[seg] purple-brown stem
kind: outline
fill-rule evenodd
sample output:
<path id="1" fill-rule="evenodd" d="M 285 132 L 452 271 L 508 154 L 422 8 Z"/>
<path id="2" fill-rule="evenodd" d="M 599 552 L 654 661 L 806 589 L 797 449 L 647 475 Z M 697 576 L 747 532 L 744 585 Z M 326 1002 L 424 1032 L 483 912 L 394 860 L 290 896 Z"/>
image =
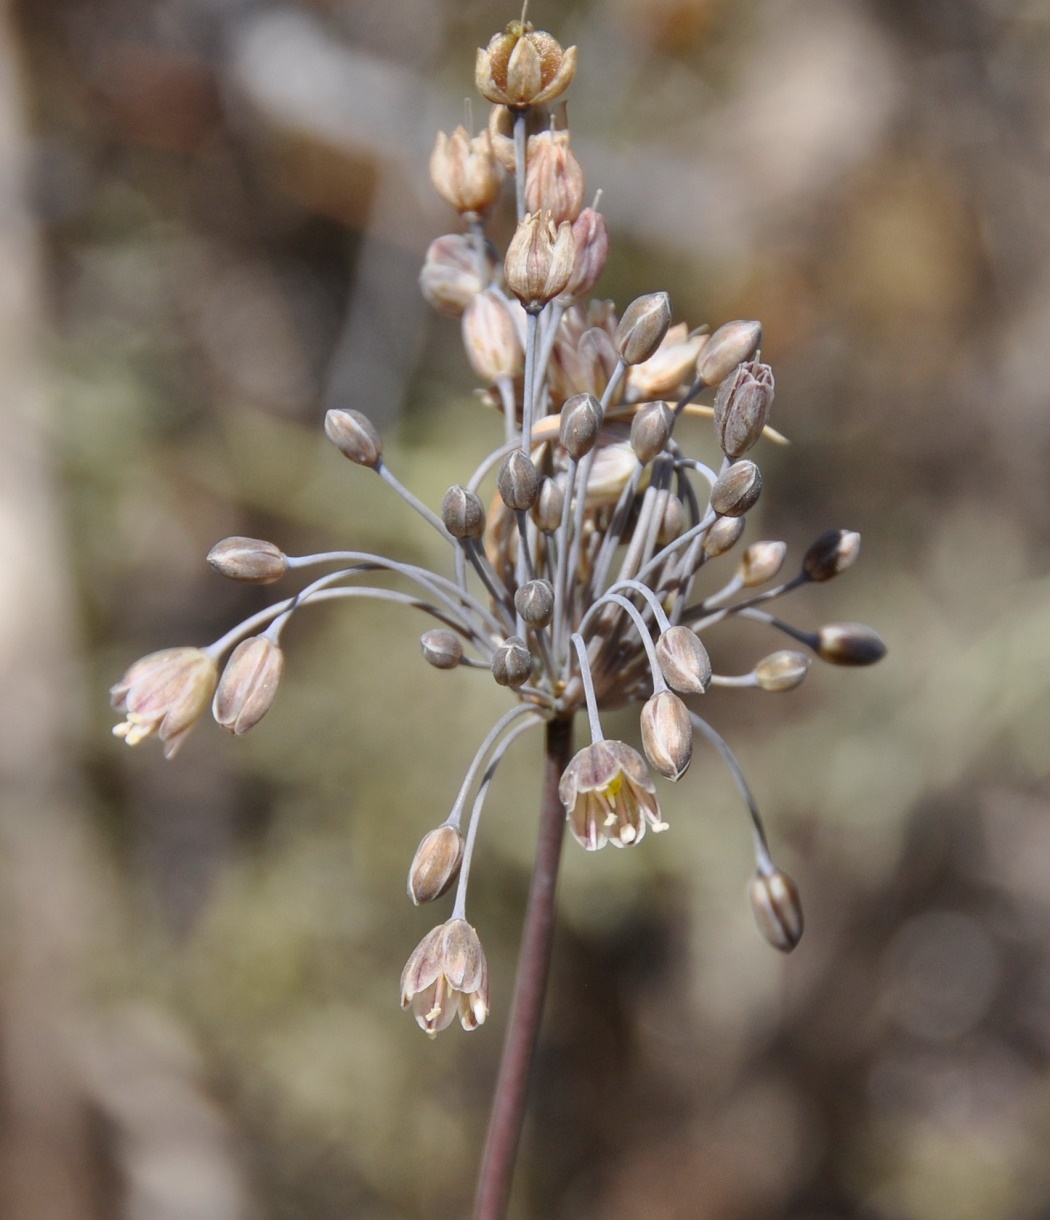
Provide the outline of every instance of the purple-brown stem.
<path id="1" fill-rule="evenodd" d="M 566 816 L 558 794 L 558 783 L 572 756 L 572 720 L 553 720 L 547 724 L 545 762 L 538 843 L 526 912 L 513 1000 L 503 1049 L 475 1199 L 474 1220 L 502 1220 L 506 1211 L 526 1106 L 529 1080 L 543 1009 L 550 965 L 555 919 L 556 886 Z"/>

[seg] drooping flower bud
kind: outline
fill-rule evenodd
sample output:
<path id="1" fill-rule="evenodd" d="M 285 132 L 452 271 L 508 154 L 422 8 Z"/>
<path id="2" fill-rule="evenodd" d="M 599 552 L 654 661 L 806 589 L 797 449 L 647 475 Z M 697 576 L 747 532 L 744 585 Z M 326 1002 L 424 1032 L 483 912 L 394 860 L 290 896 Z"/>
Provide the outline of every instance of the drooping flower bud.
<path id="1" fill-rule="evenodd" d="M 640 462 L 648 463 L 664 451 L 673 431 L 675 419 L 673 411 L 664 401 L 646 403 L 634 416 L 631 426 L 631 444 Z"/>
<path id="2" fill-rule="evenodd" d="M 565 402 L 561 411 L 560 434 L 560 442 L 573 459 L 578 461 L 592 449 L 596 441 L 604 419 L 603 411 L 598 400 L 593 394 L 584 393 L 574 395 Z"/>
<path id="3" fill-rule="evenodd" d="M 538 578 L 524 583 L 517 590 L 514 597 L 515 609 L 527 626 L 536 629 L 544 629 L 552 622 L 554 606 L 554 592 L 552 584 L 548 580 Z"/>
<path id="4" fill-rule="evenodd" d="M 583 209 L 573 223 L 573 233 L 575 241 L 575 254 L 572 271 L 562 294 L 562 299 L 576 300 L 590 293 L 603 271 L 607 261 L 609 248 L 608 233 L 604 217 L 592 207 Z"/>
<path id="5" fill-rule="evenodd" d="M 787 549 L 786 544 L 781 541 L 759 541 L 748 546 L 743 553 L 738 569 L 738 574 L 744 587 L 750 588 L 759 586 L 774 578 L 782 567 Z"/>
<path id="6" fill-rule="evenodd" d="M 326 435 L 349 460 L 361 466 L 373 468 L 380 462 L 382 453 L 382 442 L 379 434 L 369 419 L 363 414 L 354 410 L 333 409 L 326 412 L 324 424 Z"/>
<path id="7" fill-rule="evenodd" d="M 467 306 L 463 315 L 462 326 L 464 349 L 474 371 L 483 382 L 490 385 L 503 377 L 517 377 L 524 369 L 524 352 L 518 331 L 510 312 L 511 304 L 496 288 L 489 288 L 475 296 Z"/>
<path id="8" fill-rule="evenodd" d="M 822 626 L 817 634 L 816 651 L 821 658 L 831 663 L 846 666 L 863 666 L 876 663 L 887 653 L 886 645 L 877 632 L 863 624 L 855 623 L 841 623 Z"/>
<path id="9" fill-rule="evenodd" d="M 704 693 L 710 684 L 712 672 L 710 659 L 706 649 L 694 631 L 683 625 L 677 625 L 663 632 L 656 641 L 655 650 L 664 678 L 673 690 L 683 693 Z"/>
<path id="10" fill-rule="evenodd" d="M 207 707 L 215 690 L 218 677 L 218 667 L 214 658 L 202 649 L 190 647 L 176 647 L 149 654 L 134 663 L 110 692 L 112 708 L 126 713 L 126 719 L 112 729 L 114 734 L 133 746 L 151 735 L 157 735 L 163 744 L 165 757 L 171 759 L 177 753 L 189 732 Z"/>
<path id="11" fill-rule="evenodd" d="M 483 535 L 485 527 L 485 511 L 479 496 L 473 491 L 461 485 L 454 485 L 448 489 L 443 498 L 441 509 L 442 521 L 449 533 L 456 539 L 477 539 Z"/>
<path id="12" fill-rule="evenodd" d="M 284 666 L 284 657 L 281 648 L 265 635 L 247 638 L 235 648 L 224 669 L 213 699 L 212 709 L 215 720 L 232 734 L 241 735 L 255 726 L 271 707 L 276 696 Z"/>
<path id="13" fill-rule="evenodd" d="M 463 1028 L 469 1031 L 483 1023 L 488 1013 L 488 973 L 486 957 L 476 932 L 464 919 L 452 919 L 427 934 L 413 952 L 405 966 L 401 981 L 401 1004 L 403 1008 L 411 1007 L 417 1023 L 431 1038 L 450 1025 L 458 1013 Z"/>
<path id="14" fill-rule="evenodd" d="M 563 513 L 564 503 L 564 490 L 554 479 L 546 476 L 542 478 L 538 495 L 532 510 L 532 516 L 539 530 L 546 533 L 553 533 L 559 529 Z"/>
<path id="15" fill-rule="evenodd" d="M 774 397 L 774 378 L 769 365 L 751 362 L 739 365 L 720 385 L 714 400 L 714 423 L 719 442 L 726 455 L 732 459 L 739 458 L 753 446 L 762 435 Z"/>
<path id="16" fill-rule="evenodd" d="M 767 873 L 759 871 L 751 881 L 749 892 L 752 908 L 759 931 L 769 944 L 783 952 L 789 952 L 797 946 L 803 933 L 803 913 L 797 888 L 793 880 L 779 868 L 773 868 Z"/>
<path id="17" fill-rule="evenodd" d="M 688 708 L 678 696 L 666 689 L 654 695 L 642 708 L 640 724 L 642 743 L 646 759 L 659 774 L 672 781 L 676 781 L 685 773 L 691 760 L 693 732 Z"/>
<path id="18" fill-rule="evenodd" d="M 446 629 L 433 629 L 424 633 L 420 639 L 421 652 L 428 663 L 437 668 L 446 670 L 458 667 L 464 653 L 462 640 L 456 633 Z"/>
<path id="19" fill-rule="evenodd" d="M 415 905 L 432 901 L 442 896 L 457 878 L 462 860 L 464 843 L 462 836 L 457 828 L 446 823 L 425 835 L 418 847 L 410 867 L 408 878 L 408 895 Z"/>
<path id="20" fill-rule="evenodd" d="M 494 203 L 499 193 L 502 177 L 502 170 L 493 153 L 489 134 L 486 130 L 473 139 L 461 125 L 449 136 L 439 131 L 429 164 L 431 181 L 439 195 L 463 216 L 480 216 Z"/>
<path id="21" fill-rule="evenodd" d="M 734 463 L 719 476 L 712 488 L 710 499 L 711 508 L 721 516 L 740 517 L 750 510 L 759 499 L 762 487 L 761 471 L 750 459 L 743 459 Z"/>
<path id="22" fill-rule="evenodd" d="M 539 492 L 541 477 L 530 457 L 521 449 L 514 449 L 503 462 L 497 478 L 497 486 L 500 495 L 507 507 L 516 512 L 526 512 L 534 505 Z"/>
<path id="23" fill-rule="evenodd" d="M 511 21 L 503 32 L 493 36 L 486 49 L 478 49 L 475 70 L 475 84 L 480 94 L 493 104 L 518 109 L 551 101 L 560 96 L 567 89 L 575 74 L 577 54 L 575 45 L 564 50 L 548 32 L 535 30 L 529 22 Z"/>
<path id="24" fill-rule="evenodd" d="M 745 527 L 744 517 L 733 517 L 725 516 L 717 519 L 704 533 L 703 552 L 709 558 L 715 558 L 727 552 L 734 546 L 741 536 Z"/>
<path id="25" fill-rule="evenodd" d="M 491 246 L 482 238 L 472 234 L 450 234 L 435 239 L 428 249 L 420 275 L 420 288 L 425 299 L 443 315 L 460 317 L 472 299 L 491 283 L 496 270 Z"/>
<path id="26" fill-rule="evenodd" d="M 505 262 L 505 276 L 507 285 L 528 312 L 538 312 L 549 301 L 564 291 L 573 267 L 575 256 L 575 241 L 571 226 L 566 221 L 556 226 L 548 213 L 529 213 L 519 222 L 507 251 Z"/>
<path id="27" fill-rule="evenodd" d="M 802 570 L 810 581 L 823 582 L 833 578 L 851 566 L 858 558 L 860 546 L 860 534 L 854 531 L 838 529 L 829 531 L 820 536 L 808 549 L 803 559 Z"/>
<path id="28" fill-rule="evenodd" d="M 223 576 L 238 581 L 257 584 L 269 584 L 281 578 L 287 569 L 285 556 L 276 545 L 268 541 L 238 536 L 231 536 L 214 545 L 207 555 L 207 562 Z"/>
<path id="29" fill-rule="evenodd" d="M 499 647 L 494 651 L 491 663 L 491 671 L 497 684 L 514 688 L 521 687 L 532 675 L 532 656 L 524 640 L 517 636 L 511 636 Z"/>
<path id="30" fill-rule="evenodd" d="M 793 689 L 800 685 L 807 673 L 811 663 L 807 656 L 795 650 L 780 650 L 769 655 L 758 662 L 753 671 L 759 686 L 764 690 L 777 693 Z"/>
<path id="31" fill-rule="evenodd" d="M 697 378 L 709 386 L 718 385 L 740 364 L 752 357 L 761 342 L 762 336 L 762 323 L 755 321 L 732 321 L 718 328 L 701 351 L 697 364 Z"/>
<path id="32" fill-rule="evenodd" d="M 671 307 L 669 295 L 665 292 L 657 292 L 638 297 L 629 304 L 623 314 L 616 332 L 615 345 L 619 355 L 629 365 L 639 364 L 649 359 L 657 351 L 669 328 L 671 317 Z"/>

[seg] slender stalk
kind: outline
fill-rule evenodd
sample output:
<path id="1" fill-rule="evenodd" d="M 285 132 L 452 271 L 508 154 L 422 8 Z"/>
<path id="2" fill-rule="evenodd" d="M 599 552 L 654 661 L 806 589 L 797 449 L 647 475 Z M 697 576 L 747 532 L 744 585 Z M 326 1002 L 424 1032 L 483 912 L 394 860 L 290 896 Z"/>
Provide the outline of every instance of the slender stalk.
<path id="1" fill-rule="evenodd" d="M 525 1111 L 529 1077 L 539 1030 L 549 972 L 554 929 L 556 884 L 565 822 L 564 812 L 558 793 L 559 780 L 572 755 L 572 720 L 553 720 L 546 727 L 546 749 L 539 836 L 526 912 L 513 1002 L 498 1075 L 473 1212 L 474 1220 L 501 1220 L 505 1216 Z"/>

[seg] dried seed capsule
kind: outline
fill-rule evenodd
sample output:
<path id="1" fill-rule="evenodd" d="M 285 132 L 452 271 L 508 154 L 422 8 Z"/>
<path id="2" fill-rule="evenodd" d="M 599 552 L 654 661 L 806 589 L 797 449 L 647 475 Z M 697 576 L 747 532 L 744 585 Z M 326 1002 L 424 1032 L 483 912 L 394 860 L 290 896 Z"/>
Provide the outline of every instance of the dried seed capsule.
<path id="1" fill-rule="evenodd" d="M 532 657 L 524 640 L 517 636 L 510 636 L 504 644 L 495 650 L 491 663 L 491 670 L 497 684 L 514 688 L 520 687 L 530 678 L 532 670 Z"/>
<path id="2" fill-rule="evenodd" d="M 673 626 L 661 634 L 656 642 L 655 651 L 665 680 L 676 691 L 683 693 L 704 693 L 710 684 L 712 671 L 710 659 L 706 649 L 696 634 L 686 626 Z"/>
<path id="3" fill-rule="evenodd" d="M 753 671 L 759 686 L 764 690 L 771 692 L 783 692 L 796 688 L 804 679 L 811 663 L 809 658 L 800 652 L 792 650 L 779 650 L 760 660 L 756 665 Z"/>
<path id="4" fill-rule="evenodd" d="M 555 480 L 545 476 L 541 481 L 539 493 L 532 510 L 533 519 L 540 530 L 546 533 L 552 533 L 559 530 L 564 506 L 564 490 Z"/>
<path id="5" fill-rule="evenodd" d="M 514 602 L 517 613 L 528 626 L 537 629 L 547 628 L 552 620 L 554 607 L 554 591 L 551 583 L 543 579 L 535 579 L 522 584 L 515 593 Z"/>
<path id="6" fill-rule="evenodd" d="M 719 442 L 726 455 L 731 458 L 739 458 L 753 446 L 762 435 L 774 397 L 774 380 L 771 368 L 765 364 L 753 362 L 739 365 L 720 385 L 714 400 L 714 423 Z"/>
<path id="7" fill-rule="evenodd" d="M 549 301 L 563 292 L 571 274 L 575 258 L 575 241 L 571 226 L 567 221 L 556 226 L 548 213 L 527 213 L 518 224 L 507 251 L 504 270 L 507 285 L 528 312 L 537 313 Z"/>
<path id="8" fill-rule="evenodd" d="M 222 575 L 241 582 L 260 584 L 269 584 L 279 579 L 286 572 L 286 557 L 275 544 L 267 541 L 233 535 L 219 542 L 208 553 L 207 562 Z"/>
<path id="9" fill-rule="evenodd" d="M 461 125 L 449 136 L 439 131 L 429 164 L 431 181 L 439 195 L 462 215 L 480 216 L 493 204 L 498 196 L 502 179 L 502 170 L 493 153 L 489 133 L 485 131 L 473 138 Z"/>
<path id="10" fill-rule="evenodd" d="M 475 68 L 475 84 L 480 94 L 493 104 L 518 109 L 551 101 L 560 96 L 570 85 L 576 70 L 577 50 L 575 46 L 564 50 L 548 32 L 535 30 L 531 23 L 516 20 L 509 23 L 503 32 L 493 36 L 486 49 L 478 49 Z"/>
<path id="11" fill-rule="evenodd" d="M 758 466 L 747 458 L 734 463 L 720 475 L 712 489 L 710 498 L 711 508 L 720 515 L 732 517 L 740 517 L 751 509 L 758 500 L 762 490 L 762 478 Z"/>
<path id="12" fill-rule="evenodd" d="M 630 438 L 632 446 L 640 462 L 644 464 L 650 462 L 664 450 L 671 436 L 674 426 L 675 418 L 672 409 L 664 402 L 658 401 L 645 404 L 635 415 L 632 421 Z"/>
<path id="13" fill-rule="evenodd" d="M 421 650 L 424 657 L 430 664 L 439 669 L 452 669 L 458 666 L 463 656 L 464 651 L 461 638 L 455 633 L 446 629 L 434 629 L 424 633 L 420 639 Z"/>
<path id="14" fill-rule="evenodd" d="M 781 569 L 787 550 L 786 544 L 781 541 L 759 541 L 748 546 L 743 553 L 738 570 L 738 574 L 744 586 L 749 588 L 759 586 L 775 577 Z"/>
<path id="15" fill-rule="evenodd" d="M 669 493 L 666 501 L 657 539 L 658 546 L 665 546 L 681 535 L 684 530 L 686 522 L 686 515 L 683 503 L 675 494 Z"/>
<path id="16" fill-rule="evenodd" d="M 760 932 L 770 945 L 784 952 L 789 952 L 797 946 L 803 933 L 803 915 L 797 887 L 791 878 L 779 868 L 773 868 L 769 873 L 758 872 L 750 883 L 749 895 L 756 922 Z"/>
<path id="17" fill-rule="evenodd" d="M 510 310 L 510 302 L 496 289 L 490 288 L 477 294 L 470 302 L 463 313 L 462 330 L 464 349 L 472 367 L 479 378 L 487 384 L 494 383 L 503 377 L 517 377 L 524 369 L 524 350 Z"/>
<path id="18" fill-rule="evenodd" d="M 863 666 L 876 663 L 887 653 L 886 645 L 877 632 L 863 624 L 855 623 L 828 624 L 818 630 L 815 650 L 822 659 L 831 663 L 846 666 Z"/>
<path id="19" fill-rule="evenodd" d="M 646 759 L 655 770 L 669 780 L 676 781 L 684 774 L 690 763 L 692 751 L 692 725 L 688 709 L 682 700 L 670 691 L 664 690 L 654 695 L 642 708 L 640 723 L 642 744 Z"/>
<path id="20" fill-rule="evenodd" d="M 327 411 L 324 424 L 326 435 L 349 460 L 364 467 L 373 468 L 380 463 L 382 452 L 382 441 L 375 427 L 366 416 L 355 410 L 332 409 Z"/>
<path id="21" fill-rule="evenodd" d="M 504 461 L 497 478 L 497 485 L 500 495 L 507 507 L 515 511 L 525 512 L 532 508 L 539 493 L 541 477 L 530 457 L 521 449 L 514 449 Z"/>
<path id="22" fill-rule="evenodd" d="M 761 342 L 762 327 L 759 321 L 732 321 L 718 328 L 701 351 L 697 364 L 697 377 L 707 385 L 718 385 L 741 363 L 751 358 Z"/>
<path id="23" fill-rule="evenodd" d="M 573 223 L 573 233 L 575 241 L 575 256 L 571 273 L 562 295 L 566 298 L 576 300 L 590 293 L 605 267 L 609 247 L 607 227 L 602 214 L 589 207 L 583 209 Z"/>
<path id="24" fill-rule="evenodd" d="M 833 578 L 852 565 L 859 555 L 860 543 L 860 534 L 854 531 L 838 529 L 829 531 L 820 536 L 808 549 L 803 559 L 802 570 L 811 581 L 822 582 Z"/>
<path id="25" fill-rule="evenodd" d="M 639 297 L 630 303 L 624 312 L 616 332 L 615 347 L 621 358 L 629 365 L 640 364 L 655 354 L 669 329 L 671 317 L 671 307 L 669 295 L 665 292 L 656 292 Z"/>
<path id="26" fill-rule="evenodd" d="M 745 527 L 744 517 L 720 517 L 704 532 L 703 552 L 709 558 L 715 558 L 727 552 L 734 546 L 741 536 Z"/>
<path id="27" fill-rule="evenodd" d="M 255 636 L 241 642 L 230 656 L 215 692 L 212 709 L 215 720 L 232 734 L 241 735 L 256 725 L 271 707 L 277 692 L 284 665 L 283 650 L 266 636 Z"/>
<path id="28" fill-rule="evenodd" d="M 419 844 L 409 870 L 408 881 L 408 895 L 416 906 L 440 898 L 447 891 L 458 876 L 462 860 L 464 843 L 459 830 L 447 823 L 427 833 Z"/>
<path id="29" fill-rule="evenodd" d="M 590 451 L 597 439 L 604 418 L 601 406 L 597 398 L 591 394 L 584 393 L 574 395 L 566 401 L 561 410 L 560 442 L 573 459 L 578 461 Z"/>
<path id="30" fill-rule="evenodd" d="M 443 498 L 441 509 L 442 520 L 449 533 L 456 539 L 476 539 L 483 535 L 485 527 L 485 513 L 481 500 L 475 492 L 461 485 L 454 485 L 448 489 Z"/>
<path id="31" fill-rule="evenodd" d="M 435 239 L 428 248 L 419 280 L 422 296 L 443 315 L 458 317 L 462 315 L 470 301 L 492 281 L 495 271 L 492 246 L 487 241 L 474 235 L 450 234 Z"/>
<path id="32" fill-rule="evenodd" d="M 569 131 L 552 131 L 548 130 L 532 137 L 528 142 L 527 168 L 525 186 L 525 211 L 530 212 L 549 212 L 556 224 L 566 221 L 572 224 L 582 212 L 584 197 L 584 176 L 580 163 L 569 147 Z"/>

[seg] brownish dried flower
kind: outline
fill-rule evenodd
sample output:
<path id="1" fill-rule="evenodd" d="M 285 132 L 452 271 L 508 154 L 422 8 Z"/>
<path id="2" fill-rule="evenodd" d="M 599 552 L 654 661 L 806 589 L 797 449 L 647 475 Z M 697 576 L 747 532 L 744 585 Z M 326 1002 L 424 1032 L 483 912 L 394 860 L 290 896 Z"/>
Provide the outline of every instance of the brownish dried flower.
<path id="1" fill-rule="evenodd" d="M 486 49 L 478 49 L 475 70 L 475 83 L 479 92 L 490 102 L 516 109 L 551 101 L 558 97 L 567 89 L 575 74 L 577 54 L 576 46 L 564 50 L 548 32 L 535 30 L 529 22 L 511 21 L 502 33 L 494 35 Z"/>

